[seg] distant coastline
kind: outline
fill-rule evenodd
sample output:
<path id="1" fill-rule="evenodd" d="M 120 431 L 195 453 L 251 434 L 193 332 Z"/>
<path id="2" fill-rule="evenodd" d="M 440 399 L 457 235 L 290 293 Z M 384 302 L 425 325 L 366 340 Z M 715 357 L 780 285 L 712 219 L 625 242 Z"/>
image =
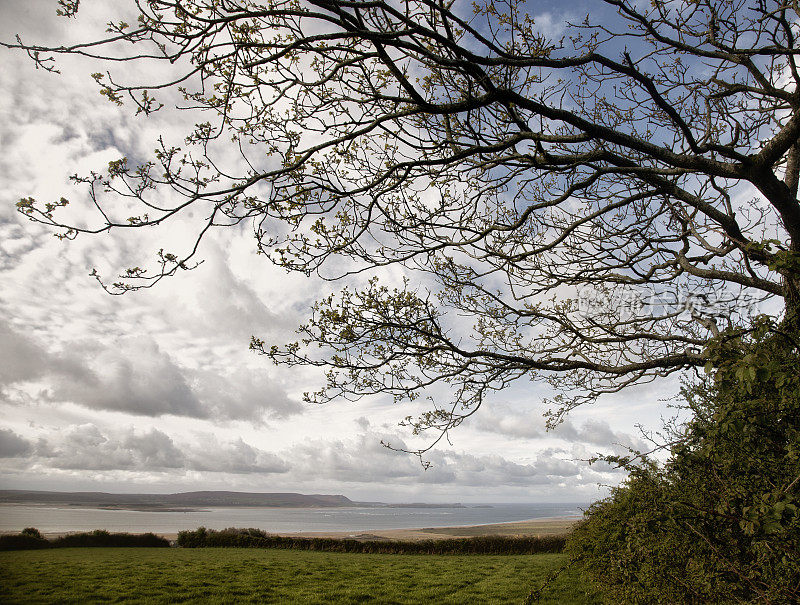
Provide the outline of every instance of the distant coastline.
<path id="1" fill-rule="evenodd" d="M 465 526 L 383 529 L 364 531 L 313 531 L 291 532 L 284 531 L 270 532 L 270 535 L 301 538 L 314 538 L 347 539 L 380 541 L 399 540 L 411 541 L 426 540 L 441 540 L 457 538 L 468 538 L 492 536 L 509 537 L 564 535 L 569 532 L 580 519 L 574 516 L 532 519 L 523 521 L 483 524 Z M 50 539 L 81 532 L 77 531 L 42 531 L 42 535 Z M 155 531 L 156 534 L 172 541 L 177 538 L 177 532 Z M 16 534 L 20 530 L 0 530 L 0 534 Z M 144 530 L 131 533 L 142 534 Z"/>
<path id="2" fill-rule="evenodd" d="M 200 512 L 212 507 L 255 508 L 341 508 L 345 507 L 362 508 L 468 508 L 460 503 L 406 503 L 392 504 L 380 502 L 365 502 L 353 501 L 343 495 L 315 494 L 305 494 L 286 492 L 268 492 L 201 491 L 166 494 L 128 494 L 97 492 L 72 492 L 25 490 L 0 490 L 0 504 L 95 508 L 107 510 L 127 510 L 147 512 Z"/>

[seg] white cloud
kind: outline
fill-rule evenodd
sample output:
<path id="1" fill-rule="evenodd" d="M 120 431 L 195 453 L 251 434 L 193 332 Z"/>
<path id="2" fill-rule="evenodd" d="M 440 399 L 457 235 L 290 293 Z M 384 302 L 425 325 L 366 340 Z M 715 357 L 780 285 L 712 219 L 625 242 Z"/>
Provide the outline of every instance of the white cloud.
<path id="1" fill-rule="evenodd" d="M 103 481 L 127 491 L 163 481 L 164 489 L 249 487 L 253 477 L 267 477 L 271 489 L 344 492 L 379 500 L 387 492 L 396 500 L 451 498 L 481 493 L 487 501 L 512 492 L 515 498 L 543 499 L 581 497 L 596 492 L 595 484 L 615 482 L 615 475 L 586 467 L 567 444 L 613 448 L 613 443 L 636 443 L 618 424 L 629 420 L 621 404 L 608 420 L 585 419 L 546 434 L 541 416 L 512 406 L 484 409 L 456 432 L 456 447 L 443 446 L 429 454 L 433 466 L 425 472 L 414 457 L 384 449 L 381 438 L 400 448 L 410 436 L 385 427 L 412 412 L 370 400 L 309 411 L 298 402 L 299 394 L 319 387 L 321 377 L 313 370 L 277 370 L 246 349 L 250 334 L 283 343 L 307 313 L 309 303 L 337 286 L 282 271 L 255 254 L 248 225 L 213 232 L 199 252 L 206 263 L 151 290 L 121 297 L 108 297 L 87 274 L 96 266 L 109 277 L 127 266 L 152 260 L 154 250 L 191 245 L 190 226 L 203 218 L 200 210 L 159 230 L 114 233 L 64 243 L 14 211 L 14 202 L 27 194 L 45 200 L 66 196 L 72 201 L 68 210 L 76 220 L 90 220 L 85 190 L 67 183 L 68 174 L 96 169 L 124 154 L 135 161 L 148 155 L 159 135 L 178 145 L 184 133 L 180 113 L 165 113 L 145 122 L 103 101 L 88 75 L 93 69 L 80 59 L 60 59 L 61 77 L 36 70 L 24 55 L 3 51 L 0 81 L 0 284 L 0 401 L 11 429 L 0 429 L 4 477 L 19 481 L 34 474 L 39 489 Z M 7 41 L 18 29 L 31 41 L 83 36 L 89 25 L 106 22 L 96 10 L 112 10 L 112 4 L 94 3 L 75 21 L 53 19 L 53 3 L 17 2 L 4 6 L 0 37 Z M 536 17 L 542 30 L 557 35 L 558 22 L 546 14 Z M 402 272 L 394 267 L 385 273 L 391 283 L 401 282 Z"/>
<path id="2" fill-rule="evenodd" d="M 207 437 L 201 443 L 197 443 L 191 452 L 187 466 L 191 470 L 227 473 L 245 474 L 256 473 L 260 474 L 285 473 L 290 469 L 289 463 L 276 454 L 264 451 L 247 444 L 240 438 L 232 443 L 220 444 L 212 437 Z"/>
<path id="3" fill-rule="evenodd" d="M 485 413 L 474 416 L 471 425 L 479 431 L 492 433 L 513 439 L 536 440 L 559 440 L 567 442 L 597 446 L 602 450 L 623 453 L 630 449 L 645 451 L 648 445 L 640 438 L 623 431 L 614 430 L 607 420 L 589 417 L 579 423 L 567 418 L 552 429 L 547 429 L 546 420 L 540 411 L 526 411 L 506 405 L 499 405 L 480 410 Z"/>
<path id="4" fill-rule="evenodd" d="M 424 471 L 416 458 L 388 449 L 379 443 L 386 442 L 399 449 L 409 448 L 400 435 L 373 429 L 362 421 L 363 432 L 351 438 L 331 441 L 314 441 L 295 446 L 288 452 L 288 458 L 293 461 L 292 474 L 294 478 L 308 478 L 320 476 L 348 483 L 367 483 L 390 482 L 397 484 L 422 484 L 430 486 L 471 486 L 483 488 L 518 486 L 552 486 L 567 480 L 577 483 L 595 484 L 600 477 L 581 461 L 569 458 L 565 451 L 549 449 L 538 452 L 529 462 L 521 463 L 496 454 L 477 454 L 449 449 L 435 449 L 425 454 L 424 459 L 432 465 Z"/>
<path id="5" fill-rule="evenodd" d="M 221 442 L 209 435 L 193 443 L 177 442 L 160 430 L 137 431 L 132 428 L 121 431 L 103 431 L 92 423 L 69 427 L 64 431 L 46 433 L 38 438 L 36 445 L 7 429 L 0 430 L 0 457 L 21 459 L 24 466 L 36 465 L 39 472 L 45 474 L 59 470 L 82 471 L 115 471 L 182 474 L 192 470 L 207 473 L 262 474 L 285 473 L 289 465 L 277 455 L 256 448 L 239 439 L 232 442 Z"/>
<path id="6" fill-rule="evenodd" d="M 496 454 L 480 455 L 450 449 L 430 451 L 431 468 L 424 470 L 416 459 L 380 446 L 380 440 L 391 440 L 397 447 L 405 445 L 397 434 L 368 427 L 357 435 L 344 439 L 307 441 L 277 452 L 266 451 L 241 439 L 221 440 L 209 433 L 198 433 L 190 440 L 171 436 L 157 429 L 142 431 L 134 429 L 102 430 L 94 423 L 69 426 L 66 430 L 41 432 L 35 444 L 9 431 L 0 431 L 0 453 L 8 452 L 1 467 L 6 475 L 32 468 L 43 481 L 54 481 L 65 472 L 81 474 L 94 471 L 119 480 L 135 478 L 138 483 L 148 476 L 153 483 L 160 477 L 173 477 L 176 482 L 185 484 L 190 478 L 205 485 L 219 481 L 214 477 L 250 477 L 250 489 L 268 477 L 271 485 L 277 480 L 283 489 L 319 492 L 322 485 L 330 491 L 359 493 L 385 485 L 396 492 L 404 487 L 411 494 L 423 486 L 428 498 L 441 499 L 446 493 L 466 489 L 485 494 L 500 491 L 534 489 L 546 494 L 569 486 L 573 496 L 593 490 L 598 481 L 614 480 L 612 469 L 589 468 L 585 463 L 570 458 L 566 450 L 542 450 L 530 462 L 520 463 Z"/>

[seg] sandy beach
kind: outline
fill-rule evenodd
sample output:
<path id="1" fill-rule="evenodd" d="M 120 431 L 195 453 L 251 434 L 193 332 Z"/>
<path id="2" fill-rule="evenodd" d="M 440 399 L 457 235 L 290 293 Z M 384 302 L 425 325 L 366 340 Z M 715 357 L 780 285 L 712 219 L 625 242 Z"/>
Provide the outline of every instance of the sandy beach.
<path id="1" fill-rule="evenodd" d="M 375 530 L 362 532 L 274 532 L 275 535 L 299 537 L 371 540 L 420 540 L 458 538 L 482 536 L 528 536 L 535 535 L 542 536 L 568 533 L 572 526 L 579 521 L 580 517 L 558 517 L 560 518 L 536 519 L 523 521 L 472 526 L 428 528 Z M 174 533 L 158 533 L 169 540 L 175 540 L 178 535 Z M 55 537 L 64 533 L 42 533 L 48 537 Z"/>
<path id="2" fill-rule="evenodd" d="M 559 517 L 557 518 L 535 519 L 524 521 L 467 526 L 404 529 L 388 529 L 359 532 L 338 531 L 318 532 L 267 532 L 274 535 L 302 537 L 372 540 L 421 540 L 474 537 L 479 536 L 542 536 L 568 533 L 572 526 L 579 521 L 580 517 Z M 53 538 L 77 532 L 43 532 L 42 536 Z M 153 532 L 170 540 L 177 539 L 177 533 Z M 0 534 L 8 534 L 17 532 L 2 531 Z"/>
<path id="3" fill-rule="evenodd" d="M 567 533 L 580 518 L 553 518 L 549 519 L 538 519 L 523 521 L 472 526 L 429 528 L 379 530 L 359 533 L 347 532 L 304 532 L 281 534 L 291 536 L 399 540 L 417 540 L 459 538 L 481 536 L 502 536 L 551 535 Z"/>

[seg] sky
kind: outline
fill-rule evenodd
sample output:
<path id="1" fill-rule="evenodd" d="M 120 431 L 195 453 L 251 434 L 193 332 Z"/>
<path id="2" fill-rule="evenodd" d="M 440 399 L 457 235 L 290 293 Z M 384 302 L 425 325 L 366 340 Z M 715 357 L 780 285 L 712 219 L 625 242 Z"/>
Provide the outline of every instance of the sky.
<path id="1" fill-rule="evenodd" d="M 393 502 L 588 502 L 604 496 L 624 475 L 610 467 L 584 462 L 597 453 L 623 452 L 625 447 L 647 448 L 636 425 L 655 430 L 670 412 L 664 400 L 677 393 L 677 379 L 632 388 L 574 412 L 555 431 L 545 431 L 542 399 L 550 394 L 541 384 L 521 382 L 497 395 L 426 457 L 432 464 L 426 471 L 415 457 L 386 449 L 380 441 L 411 449 L 426 444 L 397 423 L 423 409 L 381 397 L 319 406 L 302 403 L 302 393 L 321 386 L 319 372 L 278 367 L 247 349 L 252 334 L 272 342 L 289 341 L 316 299 L 340 286 L 285 272 L 257 255 L 249 226 L 213 232 L 200 249 L 203 265 L 149 289 L 116 297 L 105 293 L 89 274 L 95 266 L 104 276 L 151 257 L 162 241 L 188 242 L 193 216 L 171 224 L 168 232 L 113 233 L 64 241 L 16 212 L 14 204 L 23 196 L 44 200 L 68 197 L 79 216 L 88 201 L 86 191 L 69 183 L 68 175 L 102 169 L 111 160 L 148 155 L 159 136 L 179 141 L 186 127 L 172 112 L 145 121 L 103 100 L 90 76 L 92 66 L 73 59 L 59 60 L 60 76 L 39 70 L 21 53 L 0 49 L 0 361 L 0 489 L 89 490 L 119 492 L 169 492 L 211 489 L 343 494 L 353 499 Z M 58 41 L 93 30 L 108 19 L 91 9 L 104 3 L 85 1 L 77 23 L 55 18 L 56 2 L 0 0 L 0 40 L 11 40 L 17 32 L 27 41 Z M 559 29 L 564 18 L 544 10 L 538 20 Z"/>

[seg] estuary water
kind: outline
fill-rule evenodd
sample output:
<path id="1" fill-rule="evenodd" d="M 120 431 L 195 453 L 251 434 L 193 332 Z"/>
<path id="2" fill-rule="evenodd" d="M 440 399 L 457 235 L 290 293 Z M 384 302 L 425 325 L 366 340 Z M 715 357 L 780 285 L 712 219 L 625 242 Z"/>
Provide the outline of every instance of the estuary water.
<path id="1" fill-rule="evenodd" d="M 0 505 L 0 532 L 18 531 L 25 527 L 35 527 L 43 532 L 89 531 L 97 528 L 115 532 L 142 532 L 171 533 L 203 526 L 212 529 L 222 529 L 228 527 L 253 527 L 276 533 L 303 532 L 352 532 L 376 530 L 479 525 L 549 518 L 578 517 L 587 505 L 583 503 L 539 504 L 512 504 L 468 505 L 464 508 L 377 507 L 373 508 L 352 507 L 332 508 L 270 508 L 216 507 L 184 512 L 113 510 L 67 506 L 29 505 Z"/>

